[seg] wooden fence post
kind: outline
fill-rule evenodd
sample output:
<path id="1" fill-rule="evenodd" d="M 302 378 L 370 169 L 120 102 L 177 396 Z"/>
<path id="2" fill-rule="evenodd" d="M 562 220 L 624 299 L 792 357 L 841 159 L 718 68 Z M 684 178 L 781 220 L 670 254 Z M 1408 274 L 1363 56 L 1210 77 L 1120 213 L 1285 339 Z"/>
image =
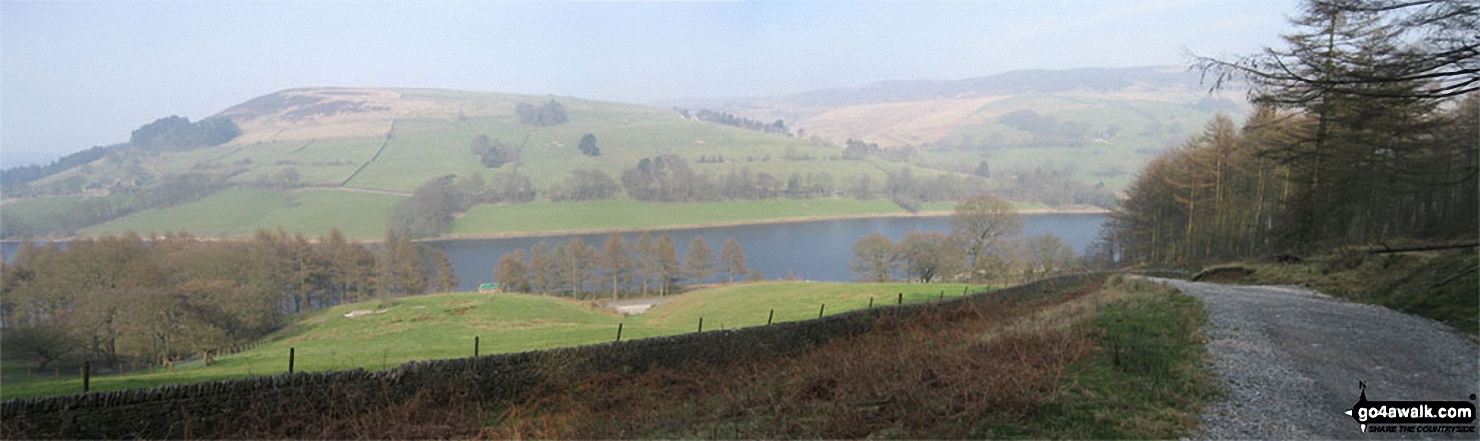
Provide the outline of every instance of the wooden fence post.
<path id="1" fill-rule="evenodd" d="M 874 300 L 871 296 L 869 300 L 868 308 L 872 309 L 874 302 Z"/>
<path id="2" fill-rule="evenodd" d="M 902 305 L 902 292 L 898 293 L 898 299 L 897 304 Z"/>
<path id="3" fill-rule="evenodd" d="M 698 322 L 698 328 L 697 332 L 702 333 L 703 331 L 703 317 L 699 317 Z"/>
<path id="4" fill-rule="evenodd" d="M 295 358 L 295 349 L 297 348 L 290 347 L 290 355 L 288 369 L 288 373 L 292 374 L 294 370 Z"/>
<path id="5" fill-rule="evenodd" d="M 90 361 L 84 361 L 83 370 L 84 390 L 84 394 L 90 391 Z"/>
<path id="6" fill-rule="evenodd" d="M 825 303 L 821 305 L 819 309 L 819 313 L 818 317 L 819 319 L 823 317 L 823 313 L 825 309 Z"/>
<path id="7" fill-rule="evenodd" d="M 767 326 L 771 325 L 773 321 L 774 317 L 774 308 L 772 308 L 768 317 Z"/>
<path id="8" fill-rule="evenodd" d="M 619 323 L 619 327 L 618 327 L 616 339 L 615 341 L 620 342 L 623 327 L 623 323 Z"/>
<path id="9" fill-rule="evenodd" d="M 479 356 L 479 351 L 480 337 L 475 335 L 474 355 L 473 355 L 475 358 Z"/>

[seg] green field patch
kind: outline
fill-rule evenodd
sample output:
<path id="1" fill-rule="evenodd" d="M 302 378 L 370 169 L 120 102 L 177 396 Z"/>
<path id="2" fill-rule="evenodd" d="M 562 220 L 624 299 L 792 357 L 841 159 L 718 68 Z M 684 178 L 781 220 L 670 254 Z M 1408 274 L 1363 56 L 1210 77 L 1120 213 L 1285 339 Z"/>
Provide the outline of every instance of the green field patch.
<path id="1" fill-rule="evenodd" d="M 657 305 L 641 316 L 647 325 L 657 327 L 692 327 L 696 330 L 699 317 L 705 318 L 706 329 L 732 328 L 764 325 L 774 312 L 774 322 L 797 321 L 817 318 L 820 309 L 823 314 L 831 314 L 867 308 L 871 305 L 878 307 L 899 303 L 901 293 L 905 303 L 933 301 L 949 297 L 960 297 L 963 293 L 980 291 L 985 287 L 954 284 L 798 282 L 760 282 L 732 285 L 685 294 L 672 302 Z"/>
<path id="2" fill-rule="evenodd" d="M 320 140 L 301 140 L 271 144 L 272 148 L 248 147 L 234 156 L 252 160 L 255 165 L 243 173 L 232 177 L 233 182 L 250 183 L 273 179 L 290 168 L 299 175 L 299 184 L 311 186 L 337 186 L 374 155 L 384 138 L 339 138 Z"/>
<path id="3" fill-rule="evenodd" d="M 719 202 L 658 204 L 627 200 L 611 200 L 580 202 L 537 202 L 522 204 L 488 205 L 476 206 L 456 220 L 451 231 L 452 236 L 487 234 L 601 230 L 711 225 L 728 223 L 859 215 L 906 214 L 904 210 L 887 200 L 820 199 L 804 200 L 775 199 Z"/>
<path id="4" fill-rule="evenodd" d="M 1 204 L 6 221 L 33 222 L 40 222 L 52 217 L 65 214 L 93 197 L 83 196 L 67 196 L 63 197 L 53 197 L 10 200 L 6 201 Z"/>
<path id="5" fill-rule="evenodd" d="M 281 227 L 288 232 L 316 236 L 325 234 L 336 226 L 348 238 L 368 239 L 384 237 L 385 222 L 391 207 L 401 200 L 401 196 L 334 190 L 310 190 L 287 192 L 247 188 L 230 188 L 193 202 L 163 209 L 137 213 L 80 230 L 83 235 L 117 235 L 131 230 L 139 233 L 185 231 L 195 235 L 213 237 L 248 237 L 258 229 L 274 229 Z"/>

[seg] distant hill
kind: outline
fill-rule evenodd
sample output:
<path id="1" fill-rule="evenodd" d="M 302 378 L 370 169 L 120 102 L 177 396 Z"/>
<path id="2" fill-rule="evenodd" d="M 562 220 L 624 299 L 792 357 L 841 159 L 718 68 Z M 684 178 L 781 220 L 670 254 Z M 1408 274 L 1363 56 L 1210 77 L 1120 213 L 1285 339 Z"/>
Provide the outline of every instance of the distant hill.
<path id="1" fill-rule="evenodd" d="M 858 87 L 822 90 L 783 95 L 769 100 L 776 103 L 801 107 L 841 107 L 867 104 L 990 96 L 1030 94 L 1048 94 L 1079 91 L 1106 93 L 1132 90 L 1197 92 L 1205 89 L 1198 74 L 1179 67 L 1134 67 L 1130 68 L 1085 68 L 1065 70 L 1023 70 L 982 77 L 957 80 L 933 80 L 883 81 Z"/>
<path id="2" fill-rule="evenodd" d="M 1068 170 L 1078 179 L 1120 189 L 1129 183 L 1130 175 L 1155 153 L 1199 130 L 1204 122 L 1217 112 L 1240 114 L 1248 111 L 1240 90 L 1226 90 L 1212 95 L 1198 73 L 1179 67 L 1134 67 L 1055 70 L 1025 70 L 959 80 L 884 81 L 851 88 L 830 89 L 766 97 L 673 100 L 657 104 L 683 108 L 705 108 L 761 120 L 783 119 L 806 137 L 839 144 L 853 138 L 888 146 L 909 146 L 918 152 L 914 163 L 938 169 L 966 172 L 983 162 L 1000 171 L 1026 171 L 1042 168 Z"/>

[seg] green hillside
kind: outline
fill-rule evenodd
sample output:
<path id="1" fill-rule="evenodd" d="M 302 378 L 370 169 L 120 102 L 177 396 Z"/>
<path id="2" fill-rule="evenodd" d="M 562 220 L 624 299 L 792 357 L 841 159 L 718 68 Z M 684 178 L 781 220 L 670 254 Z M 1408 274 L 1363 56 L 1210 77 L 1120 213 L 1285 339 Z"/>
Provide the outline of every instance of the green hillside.
<path id="1" fill-rule="evenodd" d="M 1093 183 L 1101 183 L 1118 190 L 1126 187 L 1133 179 L 1136 171 L 1159 152 L 1199 132 L 1204 124 L 1217 113 L 1211 108 L 1196 107 L 1196 96 L 1182 102 L 1169 102 L 1151 97 L 1107 96 L 1021 95 L 988 104 L 977 110 L 973 118 L 957 127 L 938 141 L 935 148 L 927 149 L 919 163 L 923 165 L 950 170 L 956 164 L 976 164 L 982 160 L 1000 171 L 1026 171 L 1041 167 L 1051 170 L 1068 170 L 1074 178 Z M 1035 146 L 1029 133 L 1002 123 L 1000 119 L 1009 112 L 1031 110 L 1043 117 L 1053 118 L 1060 124 L 1081 124 L 1089 135 L 1079 143 L 1050 142 Z"/>
<path id="2" fill-rule="evenodd" d="M 685 293 L 674 301 L 654 307 L 647 314 L 625 317 L 587 302 L 538 295 L 456 293 L 415 296 L 342 305 L 302 315 L 290 325 L 264 339 L 262 344 L 245 352 L 222 356 L 210 367 L 198 360 L 178 364 L 172 372 L 161 369 L 121 375 L 99 375 L 91 380 L 92 390 L 102 391 L 285 373 L 289 348 L 294 348 L 296 371 L 344 370 L 356 368 L 383 369 L 411 361 L 472 356 L 474 337 L 479 337 L 480 354 L 508 353 L 598 343 L 615 339 L 617 324 L 622 324 L 623 340 L 694 332 L 699 317 L 705 317 L 706 329 L 763 325 L 771 308 L 776 310 L 775 322 L 815 319 L 820 305 L 825 303 L 827 315 L 867 307 L 871 296 L 881 305 L 893 303 L 901 291 L 907 302 L 934 301 L 942 291 L 949 296 L 960 296 L 964 284 L 867 284 L 796 282 L 763 282 L 728 286 Z M 4 360 L 4 383 L 0 398 L 66 394 L 81 390 L 81 378 L 53 380 L 47 375 L 28 377 L 19 360 Z"/>
<path id="3" fill-rule="evenodd" d="M 960 80 L 886 81 L 854 87 L 749 99 L 676 100 L 668 104 L 693 108 L 707 108 L 765 121 L 782 118 L 812 136 L 840 145 L 848 139 L 860 139 L 887 147 L 908 147 L 915 150 L 911 162 L 936 169 L 970 173 L 984 160 L 996 177 L 1009 178 L 1041 169 L 1061 173 L 1091 185 L 1101 184 L 1113 191 L 1123 190 L 1138 169 L 1160 151 L 1196 133 L 1217 111 L 1237 115 L 1248 110 L 1237 90 L 1212 95 L 1198 74 L 1176 66 L 1020 71 Z M 1045 130 L 1061 136 L 1035 137 L 1031 125 L 1004 123 L 1014 112 L 1033 112 Z"/>
<path id="4" fill-rule="evenodd" d="M 783 119 L 792 136 L 749 130 L 658 107 L 547 96 L 423 89 L 325 88 L 287 90 L 252 99 L 213 116 L 230 119 L 242 133 L 225 144 L 195 148 L 116 147 L 97 160 L 27 184 L 28 193 L 52 196 L 5 201 L 5 238 L 181 230 L 212 237 L 246 237 L 256 229 L 282 227 L 293 233 L 320 235 L 337 225 L 349 238 L 381 238 L 394 207 L 424 184 L 441 177 L 481 177 L 489 188 L 534 190 L 532 203 L 508 203 L 517 196 L 481 197 L 454 210 L 457 220 L 418 224 L 418 235 L 470 236 L 767 221 L 841 215 L 896 215 L 912 208 L 949 206 L 950 195 L 991 190 L 1022 204 L 1107 206 L 1149 158 L 1199 130 L 1217 111 L 1240 111 L 1237 101 L 1208 96 L 1180 74 L 1162 68 L 1065 71 L 1053 88 L 1026 81 L 1038 75 L 943 82 L 885 83 L 861 88 L 715 105 L 711 113 L 755 125 Z M 708 184 L 661 184 L 710 192 L 677 205 L 642 202 L 622 182 L 624 172 L 660 155 L 680 159 Z M 574 171 L 599 170 L 618 183 L 614 200 L 564 202 Z M 217 194 L 146 197 L 190 176 Z M 508 162 L 489 168 L 473 145 L 480 135 L 501 146 Z M 884 190 L 890 174 L 906 169 L 915 188 L 892 195 Z M 560 121 L 531 120 L 524 110 L 558 102 Z M 974 174 L 976 180 L 947 191 L 926 191 L 944 175 L 961 183 Z M 577 146 L 586 133 L 595 136 L 600 155 L 585 155 Z M 845 152 L 846 140 L 876 144 L 879 151 Z M 718 186 L 728 191 L 755 187 L 762 196 L 733 193 L 717 196 Z"/>
<path id="5" fill-rule="evenodd" d="M 456 235 L 532 230 L 488 217 L 485 213 L 529 217 L 548 212 L 549 191 L 579 169 L 597 169 L 616 179 L 643 159 L 671 153 L 686 161 L 695 172 L 717 177 L 734 172 L 766 173 L 783 183 L 789 175 L 826 172 L 840 189 L 864 176 L 880 187 L 889 173 L 907 167 L 915 177 L 927 178 L 943 172 L 879 159 L 843 160 L 837 147 L 681 117 L 673 110 L 559 97 L 412 89 L 298 89 L 260 97 L 222 112 L 242 128 L 243 134 L 227 144 L 187 150 L 118 150 L 98 161 L 32 182 L 31 187 L 67 191 L 147 192 L 174 176 L 197 173 L 219 181 L 227 190 L 168 208 L 142 207 L 142 211 L 88 227 L 50 232 L 90 235 L 135 231 L 187 231 L 202 236 L 229 237 L 252 235 L 254 229 L 282 227 L 290 232 L 319 235 L 336 225 L 353 239 L 382 237 L 389 209 L 419 186 L 436 177 L 480 175 L 489 182 L 510 174 L 529 178 L 540 198 L 529 206 L 476 206 L 456 228 Z M 900 211 L 887 202 L 822 199 L 813 202 L 828 209 L 770 213 L 765 219 Z M 554 99 L 566 108 L 569 122 L 545 127 L 522 122 L 515 110 L 520 103 L 541 103 Z M 485 167 L 469 146 L 481 134 L 518 150 L 519 160 L 496 168 Z M 736 218 L 733 213 L 748 213 L 746 202 L 705 204 L 702 222 L 757 220 L 754 215 Z M 10 236 L 35 236 L 33 230 L 47 228 L 46 211 L 15 216 L 38 227 L 12 230 L 27 232 Z M 580 138 L 589 132 L 597 137 L 601 155 L 587 157 L 576 148 Z M 28 211 L 59 203 L 7 202 L 5 211 Z M 620 227 L 615 225 L 583 225 L 578 228 Z M 787 156 L 813 158 L 805 161 L 785 160 Z"/>
<path id="6" fill-rule="evenodd" d="M 789 148 L 798 153 L 820 157 L 838 155 L 838 149 L 797 139 L 683 118 L 671 110 L 635 105 L 592 101 L 563 97 L 555 98 L 568 110 L 569 122 L 543 128 L 521 123 L 513 110 L 519 102 L 539 103 L 553 98 L 540 96 L 425 90 L 371 90 L 397 93 L 397 98 L 386 104 L 396 110 L 365 115 L 335 114 L 328 119 L 277 121 L 257 129 L 251 121 L 276 118 L 275 112 L 242 122 L 247 133 L 232 143 L 182 152 L 144 153 L 104 159 L 90 165 L 46 178 L 36 184 L 44 186 L 80 176 L 89 184 L 101 184 L 127 176 L 151 178 L 194 171 L 226 173 L 234 184 L 252 184 L 292 167 L 304 186 L 338 186 L 408 192 L 427 180 L 438 176 L 480 174 L 490 178 L 496 173 L 516 170 L 531 177 L 539 189 L 565 178 L 571 170 L 596 168 L 616 177 L 643 158 L 671 152 L 689 161 L 697 170 L 721 173 L 740 167 L 783 177 L 794 171 L 827 171 L 841 177 L 865 173 L 883 179 L 880 161 L 787 162 L 781 159 Z M 493 169 L 484 168 L 469 148 L 472 139 L 480 134 L 522 148 L 521 163 Z M 582 155 L 575 146 L 585 132 L 597 135 L 602 154 L 596 157 Z M 289 96 L 340 91 L 355 95 L 361 88 L 278 92 Z M 698 163 L 700 155 L 725 155 L 727 163 Z M 333 130 L 333 119 L 355 119 L 357 126 Z M 291 106 L 278 111 L 292 113 Z"/>

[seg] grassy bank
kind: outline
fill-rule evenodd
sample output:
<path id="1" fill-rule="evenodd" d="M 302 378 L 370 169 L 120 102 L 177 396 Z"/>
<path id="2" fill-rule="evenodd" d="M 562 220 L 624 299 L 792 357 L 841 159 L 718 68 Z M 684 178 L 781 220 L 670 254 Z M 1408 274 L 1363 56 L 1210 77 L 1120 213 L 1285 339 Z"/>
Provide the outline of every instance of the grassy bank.
<path id="1" fill-rule="evenodd" d="M 1022 421 L 996 421 L 978 434 L 988 438 L 1068 438 L 1091 439 L 1157 438 L 1161 439 L 1186 438 L 1197 428 L 1201 404 L 1217 394 L 1213 374 L 1202 367 L 1206 352 L 1200 328 L 1207 319 L 1200 302 L 1171 288 L 1144 281 L 1116 276 L 1111 278 L 1101 293 L 1103 302 L 1086 325 L 1100 336 L 1096 351 L 1086 362 L 1074 366 L 1061 384 L 1061 393 L 1055 401 L 1040 408 L 1035 418 Z"/>
<path id="2" fill-rule="evenodd" d="M 410 361 L 472 356 L 474 337 L 479 337 L 480 354 L 515 352 L 606 342 L 614 339 L 618 323 L 623 324 L 623 340 L 696 331 L 698 318 L 704 317 L 707 329 L 763 325 L 774 308 L 776 323 L 816 318 L 819 305 L 826 304 L 826 315 L 867 307 L 871 297 L 881 304 L 895 301 L 898 293 L 904 293 L 906 302 L 934 301 L 941 295 L 961 296 L 965 284 L 867 284 L 799 282 L 767 282 L 734 285 L 686 293 L 672 302 L 656 306 L 645 315 L 624 317 L 590 303 L 537 295 L 453 293 L 408 297 L 343 305 L 303 315 L 253 349 L 224 356 L 208 367 L 198 360 L 177 364 L 172 371 L 158 367 L 122 375 L 96 375 L 90 384 L 94 392 L 275 374 L 286 371 L 289 348 L 294 348 L 296 371 L 341 370 L 359 368 L 374 370 L 392 367 Z M 82 380 L 69 375 L 53 380 L 53 372 L 28 371 L 14 353 L 4 355 L 4 380 L 0 398 L 69 394 L 82 391 Z M 355 311 L 371 312 L 351 318 L 344 316 Z"/>
<path id="3" fill-rule="evenodd" d="M 1372 254 L 1359 250 L 1311 257 L 1297 263 L 1246 262 L 1215 266 L 1204 270 L 1198 280 L 1221 283 L 1282 284 L 1300 285 L 1352 301 L 1380 305 L 1396 310 L 1438 320 L 1472 336 L 1480 335 L 1480 280 L 1475 268 L 1480 267 L 1480 257 L 1472 250 Z"/>

